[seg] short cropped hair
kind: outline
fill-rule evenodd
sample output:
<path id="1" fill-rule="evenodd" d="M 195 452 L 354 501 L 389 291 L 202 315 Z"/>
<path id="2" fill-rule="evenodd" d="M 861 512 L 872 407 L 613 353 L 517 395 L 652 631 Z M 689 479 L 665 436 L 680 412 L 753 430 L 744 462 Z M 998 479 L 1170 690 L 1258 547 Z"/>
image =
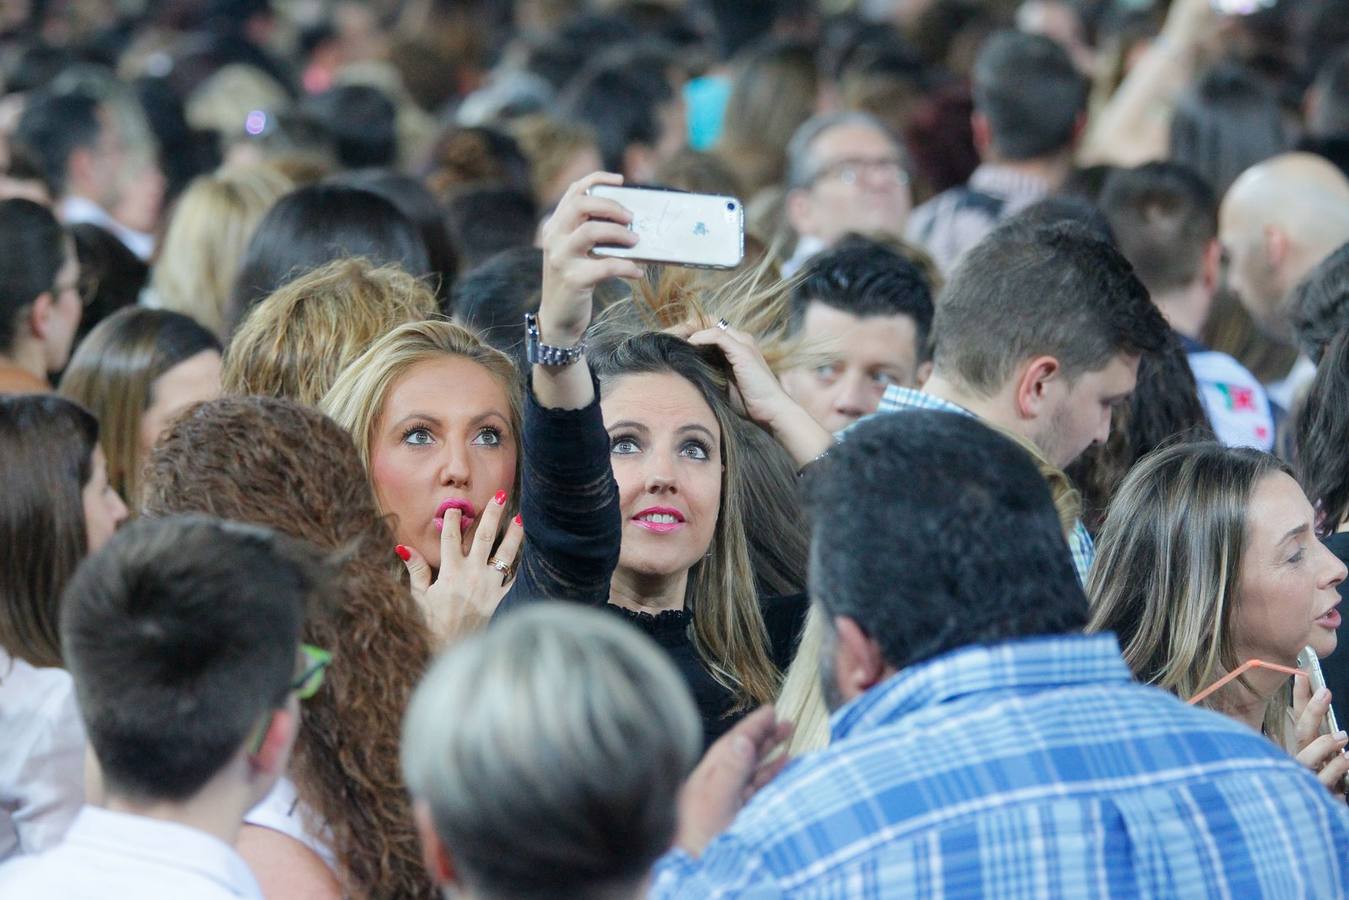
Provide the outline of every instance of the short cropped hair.
<path id="1" fill-rule="evenodd" d="M 67 93 L 59 94 L 43 91 L 29 97 L 12 136 L 13 142 L 24 148 L 40 163 L 45 180 L 50 185 L 54 198 L 65 194 L 70 155 L 78 149 L 94 147 L 103 127 L 98 115 L 100 104 L 96 98 L 82 93 Z"/>
<path id="2" fill-rule="evenodd" d="M 914 321 L 920 353 L 928 344 L 934 313 L 931 286 L 919 267 L 884 244 L 863 237 L 849 236 L 810 260 L 791 292 L 792 329 L 799 331 L 810 303 L 817 302 L 858 317 L 906 315 Z"/>
<path id="3" fill-rule="evenodd" d="M 800 125 L 794 133 L 786 148 L 787 160 L 787 188 L 801 188 L 807 186 L 818 174 L 818 167 L 813 155 L 814 144 L 825 132 L 842 126 L 860 126 L 872 128 L 893 142 L 897 151 L 902 153 L 902 146 L 881 121 L 868 113 L 859 111 L 845 111 L 814 116 Z"/>
<path id="4" fill-rule="evenodd" d="M 1201 270 L 1206 249 L 1218 232 L 1218 200 L 1213 190 L 1204 179 L 1188 167 L 1172 162 L 1151 162 L 1132 169 L 1116 170 L 1106 181 L 1098 204 L 1110 221 L 1120 250 L 1133 266 L 1135 273 L 1153 295 L 1185 288 L 1192 284 Z"/>
<path id="5" fill-rule="evenodd" d="M 83 562 L 64 592 L 60 633 L 88 735 L 110 791 L 143 800 L 183 801 L 193 796 L 228 763 L 269 710 L 284 706 L 295 669 L 302 620 L 309 597 L 321 588 L 322 567 L 309 550 L 267 529 L 195 516 L 139 520 L 120 530 L 103 549 Z"/>
<path id="6" fill-rule="evenodd" d="M 66 233 L 50 210 L 28 199 L 11 198 L 0 201 L 0 353 L 11 353 L 18 334 L 19 315 L 44 292 L 54 292 L 56 277 L 66 260 Z"/>
<path id="7" fill-rule="evenodd" d="M 990 37 L 979 50 L 973 72 L 973 92 L 975 107 L 988 121 L 993 145 L 999 155 L 1007 160 L 1024 160 L 1048 155 L 1069 146 L 1074 139 L 1079 118 L 1085 110 L 1089 87 L 1088 79 L 1079 72 L 1061 46 L 1047 37 L 1014 31 L 1002 31 Z"/>
<path id="8" fill-rule="evenodd" d="M 509 615 L 494 627 L 458 643 L 434 665 L 415 694 L 405 724 L 402 755 L 410 792 L 429 805 L 438 834 L 478 895 L 527 898 L 596 896 L 641 882 L 654 862 L 671 847 L 676 829 L 676 795 L 701 751 L 701 727 L 687 687 L 664 653 L 646 637 L 609 613 L 547 602 Z"/>
<path id="9" fill-rule="evenodd" d="M 1019 363 L 1041 354 L 1056 357 L 1068 379 L 1102 369 L 1118 354 L 1136 355 L 1161 349 L 1169 328 L 1123 255 L 1078 224 L 1062 224 L 1043 228 L 1000 227 L 968 252 L 953 272 L 937 304 L 933 327 L 935 367 L 977 393 L 992 395 L 1011 377 Z"/>
<path id="10" fill-rule="evenodd" d="M 1089 612 L 1047 483 L 1027 451 L 972 417 L 950 412 L 914 411 L 900 415 L 877 416 L 858 424 L 806 478 L 806 500 L 813 527 L 809 576 L 811 597 L 829 615 L 850 617 L 878 644 L 886 661 L 900 670 L 963 646 L 1080 631 Z"/>

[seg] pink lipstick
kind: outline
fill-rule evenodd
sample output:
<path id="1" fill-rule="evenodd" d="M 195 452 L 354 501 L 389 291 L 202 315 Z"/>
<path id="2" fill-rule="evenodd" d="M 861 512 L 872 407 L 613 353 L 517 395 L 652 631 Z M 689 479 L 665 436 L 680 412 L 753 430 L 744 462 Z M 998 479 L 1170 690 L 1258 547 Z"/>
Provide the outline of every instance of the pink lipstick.
<path id="1" fill-rule="evenodd" d="M 444 523 L 444 516 L 447 511 L 453 509 L 459 509 L 461 513 L 460 527 L 461 533 L 467 532 L 476 518 L 476 510 L 471 501 L 461 498 L 453 498 L 442 501 L 437 508 L 432 521 L 434 528 L 438 531 L 442 530 Z"/>
<path id="2" fill-rule="evenodd" d="M 682 512 L 676 509 L 668 507 L 651 507 L 641 511 L 632 517 L 632 522 L 637 526 L 655 533 L 669 533 L 684 527 L 685 518 Z"/>

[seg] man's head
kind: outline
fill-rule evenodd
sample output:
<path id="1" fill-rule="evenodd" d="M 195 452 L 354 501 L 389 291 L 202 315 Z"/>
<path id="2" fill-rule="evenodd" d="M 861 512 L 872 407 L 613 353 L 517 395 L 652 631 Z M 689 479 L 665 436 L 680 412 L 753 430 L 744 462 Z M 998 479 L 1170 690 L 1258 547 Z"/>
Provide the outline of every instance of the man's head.
<path id="1" fill-rule="evenodd" d="M 640 633 L 606 613 L 559 604 L 539 604 L 510 615 L 490 629 L 458 643 L 433 666 L 414 695 L 405 724 L 402 750 L 403 770 L 414 799 L 427 867 L 438 884 L 453 885 L 479 898 L 563 896 L 580 898 L 634 896 L 655 860 L 669 849 L 674 837 L 676 796 L 700 752 L 700 726 L 688 689 L 664 653 Z"/>
<path id="2" fill-rule="evenodd" d="M 965 255 L 944 288 L 934 319 L 934 368 L 931 380 L 953 395 L 947 397 L 1032 442 L 1055 466 L 1066 466 L 1091 444 L 1103 442 L 1109 434 L 1112 409 L 1133 393 L 1140 354 L 1161 349 L 1169 328 L 1126 260 L 1113 247 L 1095 238 L 1081 226 L 1066 224 L 1043 228 L 1001 227 Z"/>
<path id="3" fill-rule="evenodd" d="M 900 415 L 880 416 L 857 425 L 807 479 L 807 505 L 813 521 L 809 582 L 810 593 L 831 626 L 822 656 L 825 693 L 839 703 L 851 700 L 894 672 L 968 645 L 1079 631 L 1087 620 L 1087 607 L 1046 481 L 1026 451 L 971 417 L 948 412 L 916 411 Z"/>
<path id="4" fill-rule="evenodd" d="M 974 127 L 975 141 L 984 159 L 994 161 L 1027 161 L 1062 156 L 1074 148 L 1084 123 L 1089 83 L 1061 46 L 1048 37 L 1006 30 L 993 35 L 980 48 L 973 71 Z"/>
<path id="5" fill-rule="evenodd" d="M 1322 260 L 1349 238 L 1349 180 L 1325 158 L 1306 153 L 1285 153 L 1251 167 L 1239 176 L 1222 200 L 1219 218 L 1219 237 L 1227 262 L 1227 283 L 1266 335 L 1285 344 L 1293 342 L 1289 304 L 1292 289 Z"/>
<path id="6" fill-rule="evenodd" d="M 30 151 L 41 163 L 46 178 L 56 196 L 77 195 L 93 201 L 109 212 L 118 205 L 129 162 L 128 152 L 115 116 L 110 108 L 92 96 L 78 93 L 41 93 L 28 100 L 12 140 Z"/>
<path id="7" fill-rule="evenodd" d="M 1196 338 L 1205 321 L 1218 286 L 1220 251 L 1217 241 L 1217 200 L 1208 184 L 1194 171 L 1175 163 L 1153 162 L 1131 169 L 1116 170 L 1108 179 L 1101 194 L 1100 206 L 1110 222 L 1120 250 L 1175 329 Z"/>
<path id="8" fill-rule="evenodd" d="M 559 100 L 568 119 L 583 122 L 594 130 L 605 169 L 623 174 L 629 181 L 650 182 L 657 168 L 685 145 L 685 113 L 681 95 L 676 93 L 664 72 L 638 68 L 621 63 L 600 61 L 579 74 Z"/>
<path id="9" fill-rule="evenodd" d="M 1349 47 L 1345 47 L 1322 66 L 1309 92 L 1307 106 L 1308 131 L 1312 136 L 1322 138 L 1343 137 L 1349 134 Z"/>
<path id="10" fill-rule="evenodd" d="M 0 355 L 19 361 L 31 360 L 37 376 L 60 370 L 67 361 L 83 311 L 79 288 L 79 268 L 72 241 L 47 208 L 24 198 L 0 201 Z"/>
<path id="11" fill-rule="evenodd" d="M 799 236 L 813 238 L 828 246 L 850 231 L 902 235 L 912 202 L 902 149 L 896 139 L 873 117 L 857 111 L 813 117 L 798 128 L 787 147 L 789 191 L 786 202 L 787 220 Z"/>
<path id="12" fill-rule="evenodd" d="M 782 375 L 783 386 L 814 418 L 831 431 L 839 431 L 861 417 L 875 411 L 887 386 L 917 387 L 926 379 L 933 306 L 931 286 L 916 265 L 882 244 L 861 237 L 848 237 L 810 261 L 792 293 L 792 329 L 808 347 L 829 355 L 828 361 L 816 367 L 791 370 Z"/>
<path id="13" fill-rule="evenodd" d="M 320 568 L 307 551 L 269 530 L 200 517 L 141 519 L 118 532 L 102 550 L 84 561 L 63 593 L 61 624 L 63 650 L 90 741 L 110 793 L 138 802 L 188 802 L 213 783 L 247 805 L 263 797 L 283 770 L 299 721 L 291 686 L 301 666 L 300 631 L 307 600 L 321 587 Z"/>

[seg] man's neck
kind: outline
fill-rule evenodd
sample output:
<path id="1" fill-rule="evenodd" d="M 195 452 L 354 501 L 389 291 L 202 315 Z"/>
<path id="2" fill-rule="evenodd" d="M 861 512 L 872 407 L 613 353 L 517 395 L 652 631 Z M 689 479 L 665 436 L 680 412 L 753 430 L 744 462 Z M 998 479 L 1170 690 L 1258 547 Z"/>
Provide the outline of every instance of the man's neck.
<path id="1" fill-rule="evenodd" d="M 19 368 L 31 374 L 35 377 L 45 382 L 48 376 L 42 344 L 38 340 L 22 341 L 17 341 L 9 354 L 0 354 L 0 365 L 6 365 Z"/>
<path id="2" fill-rule="evenodd" d="M 1207 312 L 1206 298 L 1202 294 L 1203 286 L 1197 285 L 1176 291 L 1154 294 L 1152 299 L 1173 330 L 1190 339 L 1198 340 L 1204 325 Z"/>
<path id="3" fill-rule="evenodd" d="M 621 566 L 615 570 L 611 583 L 610 603 L 631 611 L 653 613 L 670 610 L 680 610 L 684 608 L 688 576 L 688 569 L 673 575 L 653 575 L 634 572 Z"/>
<path id="4" fill-rule="evenodd" d="M 987 397 L 970 392 L 946 377 L 935 369 L 921 390 L 926 393 L 962 407 L 984 421 L 1027 438 L 1019 421 L 1007 412 L 1007 404 L 998 397 Z"/>
<path id="5" fill-rule="evenodd" d="M 224 785 L 215 780 L 186 801 L 150 800 L 134 800 L 109 790 L 103 804 L 108 810 L 177 824 L 210 834 L 230 846 L 235 844 L 245 815 L 258 801 L 242 786 Z"/>

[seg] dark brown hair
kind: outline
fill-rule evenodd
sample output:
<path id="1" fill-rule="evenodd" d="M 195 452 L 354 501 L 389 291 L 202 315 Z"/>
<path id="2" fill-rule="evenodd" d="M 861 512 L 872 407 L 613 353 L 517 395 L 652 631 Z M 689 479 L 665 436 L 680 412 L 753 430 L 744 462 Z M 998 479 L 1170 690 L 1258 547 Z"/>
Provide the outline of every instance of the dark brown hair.
<path id="1" fill-rule="evenodd" d="M 144 516 L 192 511 L 272 527 L 340 555 L 343 563 L 332 606 L 310 612 L 302 639 L 333 652 L 333 662 L 322 690 L 302 706 L 302 725 L 289 770 L 301 796 L 319 821 L 305 824 L 328 829 L 346 897 L 433 898 L 436 891 L 424 872 L 398 760 L 401 717 L 430 654 L 427 628 L 392 554 L 395 539 L 378 512 L 366 474 L 349 435 L 322 414 L 289 400 L 252 397 L 219 399 L 193 408 L 165 433 L 146 466 L 143 488 Z"/>
<path id="2" fill-rule="evenodd" d="M 0 500 L 0 544 L 7 548 L 6 563 L 0 567 L 0 646 L 11 656 L 23 659 L 35 666 L 62 666 L 59 630 L 59 600 L 63 589 L 88 548 L 81 490 L 91 477 L 93 453 L 98 441 L 97 419 L 77 404 L 49 395 L 0 396 Z"/>
<path id="3" fill-rule="evenodd" d="M 1332 533 L 1349 518 L 1349 459 L 1344 452 L 1349 435 L 1349 346 L 1349 286 L 1345 286 L 1349 270 L 1349 244 L 1345 244 L 1320 263 L 1295 289 L 1293 303 L 1295 328 L 1301 348 L 1317 365 L 1317 372 L 1296 415 L 1296 456 L 1301 482 L 1322 519 L 1321 527 L 1325 533 Z"/>

